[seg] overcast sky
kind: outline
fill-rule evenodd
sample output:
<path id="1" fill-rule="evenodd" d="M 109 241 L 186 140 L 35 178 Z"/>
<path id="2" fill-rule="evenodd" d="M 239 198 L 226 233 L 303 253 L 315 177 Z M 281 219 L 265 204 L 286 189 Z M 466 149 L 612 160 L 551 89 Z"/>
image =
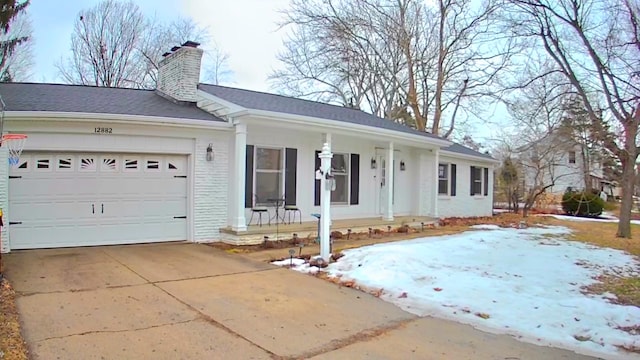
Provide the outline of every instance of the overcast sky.
<path id="1" fill-rule="evenodd" d="M 277 11 L 286 7 L 289 0 L 135 0 L 145 15 L 151 17 L 156 16 L 159 20 L 169 22 L 176 17 L 191 17 L 201 26 L 208 28 L 212 38 L 222 50 L 229 54 L 229 64 L 233 74 L 228 85 L 249 89 L 264 91 L 270 90 L 266 78 L 277 63 L 275 56 L 281 46 L 284 33 L 277 28 L 277 21 L 282 17 Z M 42 0 L 32 0 L 28 9 L 34 30 L 35 67 L 31 81 L 42 82 L 61 82 L 55 64 L 60 58 L 68 56 L 70 52 L 70 39 L 74 22 L 80 11 L 94 6 L 100 0 L 66 0 L 62 1 Z M 175 44 L 167 44 L 168 48 Z"/>
<path id="2" fill-rule="evenodd" d="M 283 18 L 279 11 L 287 7 L 289 0 L 133 0 L 147 17 L 155 17 L 163 23 L 179 17 L 191 17 L 201 26 L 209 30 L 211 41 L 217 43 L 221 49 L 229 55 L 229 66 L 232 73 L 224 85 L 260 91 L 275 92 L 269 85 L 266 77 L 279 65 L 275 55 L 280 51 L 285 34 L 283 30 L 279 30 L 277 23 Z M 30 15 L 34 31 L 33 38 L 35 57 L 35 68 L 29 81 L 39 82 L 62 83 L 55 65 L 57 61 L 70 54 L 70 39 L 74 23 L 80 11 L 95 6 L 101 0 L 32 0 L 27 10 Z M 477 141 L 485 142 L 492 137 L 487 123 L 478 130 L 473 130 L 473 124 L 470 128 L 460 129 L 459 134 L 470 133 Z M 504 110 L 498 110 L 498 116 L 488 116 L 494 119 L 504 119 Z M 168 49 L 175 44 L 167 44 Z"/>

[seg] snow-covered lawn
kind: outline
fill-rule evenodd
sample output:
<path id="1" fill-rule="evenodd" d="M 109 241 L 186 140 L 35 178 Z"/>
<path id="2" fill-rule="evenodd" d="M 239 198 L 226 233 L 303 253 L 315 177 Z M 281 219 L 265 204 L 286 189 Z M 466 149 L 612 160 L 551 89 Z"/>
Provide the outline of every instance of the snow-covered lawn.
<path id="1" fill-rule="evenodd" d="M 570 230 L 563 227 L 516 229 L 504 229 L 491 225 L 480 225 L 474 230 L 459 234 L 380 244 L 344 251 L 344 256 L 324 270 L 331 276 L 340 277 L 342 281 L 353 281 L 360 286 L 372 290 L 382 289 L 381 298 L 419 316 L 436 316 L 470 324 L 486 331 L 510 334 L 528 342 L 572 349 L 579 352 L 614 358 L 618 356 L 640 358 L 638 354 L 625 353 L 616 346 L 640 347 L 640 335 L 633 335 L 617 327 L 640 326 L 640 308 L 613 304 L 603 296 L 586 295 L 581 292 L 581 287 L 595 282 L 594 277 L 608 271 L 639 276 L 640 263 L 637 259 L 621 251 L 594 247 L 583 243 L 566 241 Z M 309 271 L 308 264 L 300 263 L 299 270 Z"/>

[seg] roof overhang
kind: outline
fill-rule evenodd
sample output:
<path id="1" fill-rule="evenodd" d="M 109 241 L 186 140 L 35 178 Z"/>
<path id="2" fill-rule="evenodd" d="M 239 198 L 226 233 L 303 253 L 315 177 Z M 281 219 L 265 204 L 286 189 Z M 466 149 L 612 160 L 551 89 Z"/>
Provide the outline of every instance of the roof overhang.
<path id="1" fill-rule="evenodd" d="M 500 164 L 500 161 L 496 159 L 472 155 L 453 152 L 445 150 L 440 150 L 440 154 L 446 156 L 460 159 L 471 160 L 479 162 L 487 163 L 495 165 Z"/>
<path id="2" fill-rule="evenodd" d="M 245 108 L 233 103 L 220 98 L 205 91 L 198 89 L 197 94 L 198 98 L 197 105 L 200 109 L 204 110 L 221 117 L 228 117 L 230 114 L 242 112 Z"/>
<path id="3" fill-rule="evenodd" d="M 234 114 L 229 114 L 233 119 L 251 122 L 251 118 L 259 121 L 254 122 L 261 125 L 259 119 L 279 122 L 281 124 L 286 124 L 302 126 L 306 128 L 315 127 L 319 130 L 335 133 L 345 133 L 362 135 L 379 138 L 383 135 L 385 140 L 408 144 L 415 147 L 422 148 L 444 147 L 452 144 L 451 142 L 443 139 L 434 138 L 392 130 L 328 119 L 297 115 L 285 113 L 251 109 L 247 109 Z"/>
<path id="4" fill-rule="evenodd" d="M 141 115 L 116 114 L 106 113 L 59 112 L 44 111 L 4 111 L 4 120 L 9 121 L 15 119 L 19 119 L 22 121 L 39 120 L 46 119 L 62 121 L 84 122 L 107 121 L 114 123 L 149 125 L 158 125 L 195 128 L 204 128 L 229 129 L 233 126 L 226 122 L 211 120 L 191 119 L 168 117 L 161 117 Z"/>

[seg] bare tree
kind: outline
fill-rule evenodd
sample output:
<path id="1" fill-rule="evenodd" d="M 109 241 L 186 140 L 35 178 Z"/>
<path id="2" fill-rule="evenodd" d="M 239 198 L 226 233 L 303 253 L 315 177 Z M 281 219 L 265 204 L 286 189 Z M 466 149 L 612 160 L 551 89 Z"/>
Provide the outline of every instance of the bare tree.
<path id="1" fill-rule="evenodd" d="M 146 19 L 138 6 L 131 1 L 125 2 L 117 0 L 104 0 L 93 8 L 80 12 L 76 20 L 71 41 L 71 56 L 67 59 L 59 62 L 57 66 L 63 79 L 68 83 L 112 87 L 156 88 L 158 66 L 163 54 L 172 47 L 183 43 L 188 40 L 205 43 L 211 39 L 208 30 L 199 26 L 191 18 L 180 18 L 168 24 L 161 23 L 154 18 Z M 205 53 L 213 52 L 213 59 L 211 67 L 215 69 L 219 79 L 226 75 L 227 58 L 221 50 L 216 46 L 211 50 L 204 45 Z M 205 59 L 205 67 L 209 58 L 208 54 Z"/>
<path id="2" fill-rule="evenodd" d="M 32 58 L 29 51 L 28 41 L 31 35 L 30 23 L 24 12 L 30 1 L 12 1 L 4 1 L 0 10 L 0 78 L 3 81 L 10 81 L 15 78 L 16 73 L 27 71 L 31 64 L 29 62 Z"/>
<path id="3" fill-rule="evenodd" d="M 205 60 L 208 64 L 205 69 L 205 81 L 218 85 L 227 82 L 231 78 L 233 73 L 229 66 L 229 55 L 216 45 L 214 45 L 213 48 L 205 52 Z"/>
<path id="4" fill-rule="evenodd" d="M 623 193 L 617 237 L 631 238 L 630 222 L 636 158 L 639 152 L 637 139 L 640 122 L 640 23 L 640 7 L 637 0 L 611 0 L 606 2 L 591 0 L 509 0 L 511 7 L 510 25 L 513 35 L 535 41 L 556 67 L 582 101 L 594 131 L 608 150 L 615 154 L 622 164 L 622 185 Z M 614 131 L 615 127 L 622 129 L 621 134 Z M 599 108 L 600 103 L 606 104 L 603 108 Z"/>
<path id="5" fill-rule="evenodd" d="M 546 63 L 536 69 L 535 73 L 542 72 L 547 76 L 538 77 L 530 81 L 513 93 L 511 97 L 506 99 L 509 112 L 515 124 L 514 134 L 508 137 L 511 141 L 510 148 L 516 149 L 514 154 L 517 158 L 517 162 L 522 169 L 522 175 L 524 182 L 524 200 L 523 213 L 525 217 L 541 196 L 554 187 L 561 178 L 574 175 L 566 169 L 566 159 L 568 151 L 574 149 L 574 143 L 568 141 L 559 131 L 563 123 L 565 99 L 570 95 L 569 88 L 563 78 L 559 74 L 543 70 L 550 68 Z M 522 78 L 530 78 L 532 74 L 523 74 Z"/>
<path id="6" fill-rule="evenodd" d="M 271 76 L 275 86 L 285 93 L 333 102 L 362 109 L 415 127 L 420 130 L 448 136 L 452 134 L 458 109 L 463 109 L 465 101 L 487 95 L 494 83 L 496 75 L 508 64 L 513 44 L 510 39 L 499 34 L 493 23 L 501 1 L 437 0 L 435 6 L 416 0 L 314 0 L 308 1 L 294 0 L 285 14 L 284 26 L 292 26 L 293 32 L 279 56 L 283 66 Z"/>
<path id="7" fill-rule="evenodd" d="M 145 62 L 136 48 L 140 42 L 145 30 L 145 20 L 138 6 L 132 2 L 121 2 L 114 0 L 105 0 L 94 7 L 80 13 L 75 22 L 71 42 L 72 56 L 65 62 L 60 62 L 57 67 L 66 82 L 77 84 L 111 87 L 140 87 L 144 86 L 145 68 Z"/>
<path id="8" fill-rule="evenodd" d="M 168 51 L 169 48 L 183 43 L 190 40 L 200 43 L 206 43 L 210 38 L 207 28 L 199 27 L 191 18 L 180 18 L 168 24 L 164 24 L 155 19 L 148 20 L 144 28 L 144 33 L 136 47 L 144 59 L 145 65 L 145 70 L 143 86 L 149 88 L 154 88 L 157 82 L 157 72 L 159 63 L 162 58 L 162 54 Z"/>

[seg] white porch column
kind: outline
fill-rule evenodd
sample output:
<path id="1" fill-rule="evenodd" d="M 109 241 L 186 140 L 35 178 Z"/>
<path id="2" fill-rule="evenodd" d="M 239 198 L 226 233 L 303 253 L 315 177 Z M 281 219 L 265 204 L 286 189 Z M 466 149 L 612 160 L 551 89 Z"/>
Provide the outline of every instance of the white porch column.
<path id="1" fill-rule="evenodd" d="M 394 177 L 394 146 L 393 142 L 389 142 L 387 158 L 386 165 L 386 180 L 387 202 L 383 219 L 391 221 L 394 220 L 393 203 Z"/>
<path id="2" fill-rule="evenodd" d="M 434 175 L 431 183 L 434 184 L 431 188 L 432 192 L 432 209 L 433 217 L 438 218 L 438 198 L 439 170 L 439 148 L 434 150 L 434 169 L 433 173 Z"/>
<path id="3" fill-rule="evenodd" d="M 330 133 L 324 133 L 324 139 L 323 143 L 329 144 L 328 145 L 330 150 L 331 148 L 332 150 L 332 134 Z"/>
<path id="4" fill-rule="evenodd" d="M 328 263 L 330 259 L 330 228 L 331 216 L 330 212 L 331 202 L 331 189 L 327 189 L 327 175 L 330 174 L 331 166 L 331 160 L 333 156 L 329 143 L 325 143 L 320 154 L 318 155 L 321 160 L 321 164 L 320 168 L 321 172 L 321 185 L 320 183 L 321 200 L 320 239 L 320 255 L 323 260 Z"/>
<path id="5" fill-rule="evenodd" d="M 232 223 L 232 229 L 235 231 L 247 231 L 245 213 L 245 191 L 246 172 L 245 168 L 246 154 L 246 147 L 247 143 L 246 139 L 247 133 L 247 125 L 242 123 L 237 123 L 235 126 L 235 172 L 234 177 L 235 185 L 233 186 L 234 192 L 231 200 L 234 204 L 233 208 L 235 212 Z"/>

